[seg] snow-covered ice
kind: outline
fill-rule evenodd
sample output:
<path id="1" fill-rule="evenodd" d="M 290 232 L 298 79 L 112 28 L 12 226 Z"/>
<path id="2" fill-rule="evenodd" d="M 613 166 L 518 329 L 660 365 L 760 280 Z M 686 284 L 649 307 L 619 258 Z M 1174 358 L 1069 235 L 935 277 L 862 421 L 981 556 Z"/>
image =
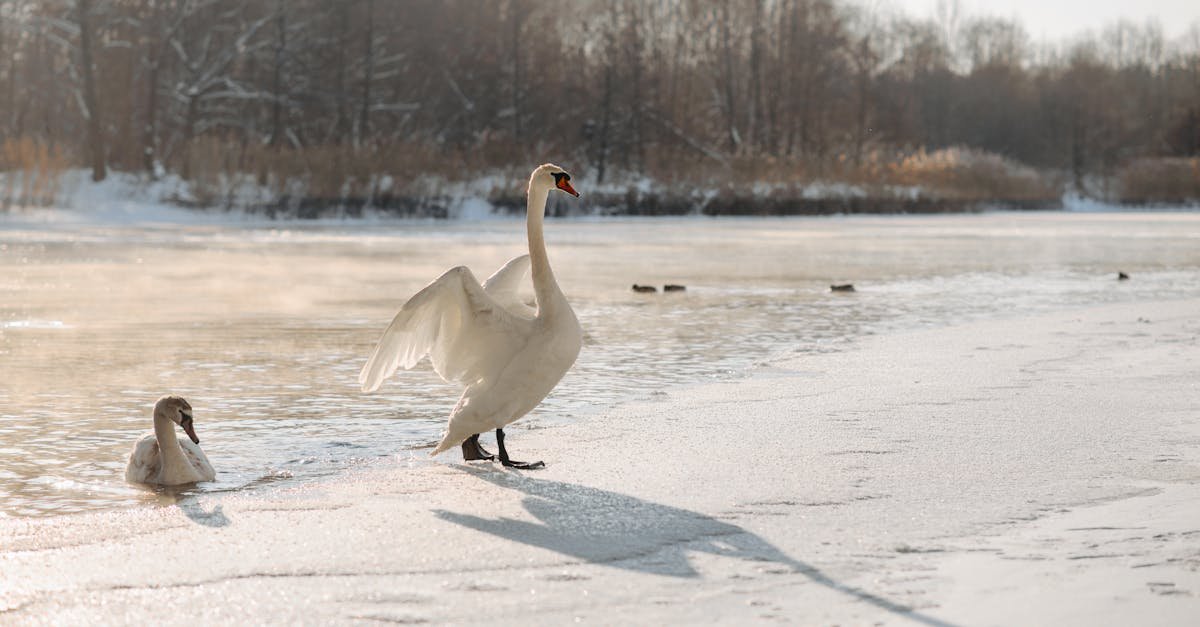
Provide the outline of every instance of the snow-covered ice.
<path id="1" fill-rule="evenodd" d="M 788 359 L 746 380 L 678 388 L 580 423 L 518 432 L 513 441 L 549 464 L 542 472 L 510 472 L 490 464 L 431 463 L 421 451 L 326 482 L 272 492 L 163 499 L 162 507 L 41 519 L 0 519 L 0 616 L 10 622 L 194 621 L 351 623 L 360 621 L 487 623 L 788 621 L 827 624 L 1188 624 L 1200 613 L 1200 557 L 1194 539 L 1200 532 L 1200 385 L 1200 300 L 1117 304 L 866 338 L 850 350 Z"/>

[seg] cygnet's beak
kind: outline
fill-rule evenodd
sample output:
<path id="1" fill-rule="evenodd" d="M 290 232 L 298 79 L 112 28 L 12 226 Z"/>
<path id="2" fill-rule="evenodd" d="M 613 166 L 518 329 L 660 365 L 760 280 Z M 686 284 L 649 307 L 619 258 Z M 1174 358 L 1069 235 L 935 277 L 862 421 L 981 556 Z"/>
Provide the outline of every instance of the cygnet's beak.
<path id="1" fill-rule="evenodd" d="M 557 178 L 556 186 L 561 190 L 566 192 L 576 197 L 579 197 L 579 193 L 572 187 L 568 179 L 564 176 Z"/>
<path id="2" fill-rule="evenodd" d="M 193 424 L 193 420 L 191 416 L 184 416 L 181 422 L 181 426 L 192 441 L 197 444 L 201 443 L 194 430 Z"/>

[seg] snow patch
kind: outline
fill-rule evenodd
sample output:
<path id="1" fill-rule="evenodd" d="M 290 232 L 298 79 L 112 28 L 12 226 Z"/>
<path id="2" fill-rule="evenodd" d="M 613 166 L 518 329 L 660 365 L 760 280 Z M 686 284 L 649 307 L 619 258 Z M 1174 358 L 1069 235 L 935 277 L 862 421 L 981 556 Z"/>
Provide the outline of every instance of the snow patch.
<path id="1" fill-rule="evenodd" d="M 91 224 L 124 225 L 155 223 L 218 223 L 229 222 L 231 218 L 245 220 L 246 216 L 242 213 L 199 211 L 182 207 L 175 203 L 191 198 L 190 185 L 174 174 L 155 180 L 136 174 L 113 172 L 102 182 L 92 182 L 90 169 L 74 169 L 62 173 L 56 207 L 17 207 L 2 215 L 6 221 L 48 224 Z"/>
<path id="2" fill-rule="evenodd" d="M 1141 205 L 1134 205 L 1115 203 L 1083 196 L 1072 192 L 1064 195 L 1062 199 L 1063 209 L 1067 211 L 1086 213 L 1124 212 L 1149 212 L 1192 211 L 1200 209 L 1200 205 L 1195 204 Z"/>
<path id="3" fill-rule="evenodd" d="M 1062 200 L 1063 208 L 1068 211 L 1081 212 L 1107 212 L 1124 211 L 1128 209 L 1119 205 L 1083 196 L 1076 193 L 1069 193 L 1064 195 Z"/>
<path id="4" fill-rule="evenodd" d="M 863 198 L 868 196 L 867 192 L 862 186 L 843 183 L 815 182 L 804 186 L 801 194 L 803 198 L 808 199 L 839 198 Z"/>
<path id="5" fill-rule="evenodd" d="M 458 205 L 453 217 L 464 220 L 483 220 L 493 217 L 493 206 L 487 200 L 474 196 L 462 198 Z"/>

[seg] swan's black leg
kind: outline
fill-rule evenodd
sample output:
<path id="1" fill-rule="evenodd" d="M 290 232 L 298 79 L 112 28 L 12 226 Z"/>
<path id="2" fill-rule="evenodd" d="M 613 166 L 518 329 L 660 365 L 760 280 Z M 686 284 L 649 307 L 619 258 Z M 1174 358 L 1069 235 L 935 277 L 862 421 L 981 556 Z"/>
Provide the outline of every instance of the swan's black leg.
<path id="1" fill-rule="evenodd" d="M 494 455 L 486 451 L 479 443 L 479 434 L 475 434 L 463 442 L 461 446 L 464 460 L 484 460 L 493 461 L 496 459 Z"/>
<path id="2" fill-rule="evenodd" d="M 541 461 L 530 463 L 512 461 L 509 457 L 504 444 L 504 434 L 502 429 L 497 429 L 496 434 L 499 451 L 499 458 L 503 466 L 521 469 L 535 469 L 544 468 L 545 464 Z"/>

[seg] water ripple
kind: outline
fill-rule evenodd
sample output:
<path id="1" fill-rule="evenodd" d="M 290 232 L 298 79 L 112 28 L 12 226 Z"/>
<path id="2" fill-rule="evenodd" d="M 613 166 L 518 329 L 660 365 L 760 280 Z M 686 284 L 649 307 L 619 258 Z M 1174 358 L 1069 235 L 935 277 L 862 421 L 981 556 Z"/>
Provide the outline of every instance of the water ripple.
<path id="1" fill-rule="evenodd" d="M 194 404 L 197 432 L 218 473 L 218 481 L 177 491 L 184 494 L 255 489 L 324 477 L 436 441 L 459 392 L 425 366 L 392 379 L 375 395 L 358 392 L 357 371 L 397 306 L 444 268 L 465 261 L 484 274 L 520 249 L 521 224 L 499 223 L 380 229 L 317 228 L 292 230 L 286 238 L 252 229 L 208 227 L 188 233 L 182 247 L 167 232 L 121 229 L 77 239 L 68 233 L 0 232 L 14 244 L 0 258 L 7 298 L 0 306 L 0 515 L 41 516 L 157 502 L 160 492 L 124 483 L 125 457 L 137 437 L 150 430 L 150 406 L 162 393 L 182 394 Z M 551 223 L 552 259 L 588 335 L 578 362 L 547 400 L 522 423 L 533 426 L 585 419 L 619 402 L 683 384 L 738 376 L 777 357 L 837 350 L 859 337 L 901 329 L 1094 304 L 1200 296 L 1200 255 L 1193 243 L 1200 223 L 1194 216 L 1146 217 L 1130 238 L 1128 223 L 1109 216 L 1059 215 L 890 219 Z M 684 283 L 685 294 L 632 294 L 631 282 Z M 836 281 L 857 283 L 855 294 L 831 294 L 828 285 Z M 1133 281 L 1115 282 L 1117 267 L 1134 274 Z"/>

